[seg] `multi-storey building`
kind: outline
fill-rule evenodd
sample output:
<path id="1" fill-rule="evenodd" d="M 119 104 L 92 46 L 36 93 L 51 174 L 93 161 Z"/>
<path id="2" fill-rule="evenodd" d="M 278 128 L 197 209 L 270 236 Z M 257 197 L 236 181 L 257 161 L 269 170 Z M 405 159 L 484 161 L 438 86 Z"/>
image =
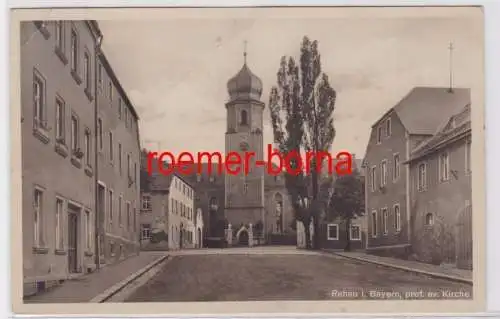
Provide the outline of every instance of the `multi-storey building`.
<path id="1" fill-rule="evenodd" d="M 189 182 L 184 179 L 182 175 L 175 172 L 167 174 L 162 174 L 154 163 L 152 167 L 152 172 L 146 172 L 147 162 L 146 154 L 143 154 L 142 161 L 143 159 L 142 169 L 144 172 L 143 176 L 148 174 L 149 183 L 143 183 L 141 193 L 142 199 L 140 220 L 141 234 L 141 247 L 146 250 L 150 247 L 158 248 L 171 249 L 194 248 L 199 247 L 202 240 L 198 235 L 203 233 L 203 223 L 202 219 L 201 210 L 195 210 L 194 202 L 195 198 L 195 193 L 194 189 Z M 166 242 L 151 242 L 151 237 L 153 232 L 162 231 L 166 234 Z"/>
<path id="2" fill-rule="evenodd" d="M 410 201 L 410 187 L 411 183 L 410 166 L 400 164 L 410 159 L 412 151 L 421 143 L 434 135 L 441 124 L 451 115 L 470 103 L 469 89 L 453 89 L 430 87 L 415 87 L 398 103 L 388 111 L 373 124 L 364 159 L 366 181 L 365 186 L 365 212 L 369 216 L 368 220 L 369 234 L 366 248 L 368 252 L 383 255 L 387 254 L 396 256 L 407 257 L 411 252 L 411 242 L 412 234 L 411 217 L 414 209 Z"/>
<path id="3" fill-rule="evenodd" d="M 90 271 L 96 267 L 94 237 L 96 168 L 94 144 L 95 124 L 95 94 L 94 80 L 95 47 L 102 35 L 96 23 L 91 21 L 32 21 L 21 23 L 21 87 L 22 191 L 23 265 L 25 288 L 24 293 L 28 294 L 37 289 L 42 289 L 49 283 L 61 280 Z"/>
<path id="4" fill-rule="evenodd" d="M 459 112 L 450 117 L 440 128 L 434 136 L 419 145 L 411 154 L 411 158 L 407 163 L 410 168 L 410 196 L 412 211 L 412 220 L 413 230 L 412 243 L 413 251 L 419 260 L 434 263 L 454 263 L 460 268 L 472 268 L 472 210 L 471 202 L 472 198 L 471 179 L 471 128 L 470 105 L 468 105 Z"/>
<path id="5" fill-rule="evenodd" d="M 97 87 L 97 113 L 96 117 L 97 125 L 97 143 L 98 184 L 97 188 L 99 251 L 103 262 L 109 263 L 139 252 L 139 232 L 140 178 L 140 165 L 141 151 L 139 139 L 138 116 L 103 51 L 98 51 L 97 75 L 96 79 Z"/>

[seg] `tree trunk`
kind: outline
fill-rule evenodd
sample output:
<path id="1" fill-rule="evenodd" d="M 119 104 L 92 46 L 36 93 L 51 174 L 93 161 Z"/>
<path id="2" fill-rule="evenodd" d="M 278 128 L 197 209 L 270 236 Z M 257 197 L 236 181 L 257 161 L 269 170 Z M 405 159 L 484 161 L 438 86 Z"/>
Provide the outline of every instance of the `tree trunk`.
<path id="1" fill-rule="evenodd" d="M 347 251 L 351 251 L 350 228 L 351 230 L 351 220 L 352 219 L 348 218 L 346 220 L 346 245 L 344 251 L 349 252 Z"/>
<path id="2" fill-rule="evenodd" d="M 313 218 L 313 227 L 314 231 L 313 238 L 313 244 L 312 248 L 316 250 L 320 250 L 319 237 L 320 239 L 319 222 L 319 215 L 317 201 L 319 189 L 319 185 L 317 165 L 316 158 L 313 158 L 311 167 L 312 183 L 312 193 L 313 191 L 312 198 L 312 209 L 311 214 Z"/>
<path id="3" fill-rule="evenodd" d="M 310 219 L 309 222 L 306 224 L 303 220 L 302 223 L 304 226 L 305 241 L 306 249 L 310 249 L 311 247 L 310 224 Z"/>

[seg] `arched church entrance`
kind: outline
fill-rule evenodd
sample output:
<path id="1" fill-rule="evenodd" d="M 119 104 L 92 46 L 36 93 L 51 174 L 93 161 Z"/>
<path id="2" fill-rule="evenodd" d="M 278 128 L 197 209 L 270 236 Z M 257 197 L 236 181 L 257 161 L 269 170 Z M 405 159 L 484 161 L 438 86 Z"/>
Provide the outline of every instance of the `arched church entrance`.
<path id="1" fill-rule="evenodd" d="M 237 236 L 237 242 L 239 246 L 248 246 L 249 244 L 249 236 L 248 231 L 247 229 L 243 227 L 238 232 L 236 238 Z"/>

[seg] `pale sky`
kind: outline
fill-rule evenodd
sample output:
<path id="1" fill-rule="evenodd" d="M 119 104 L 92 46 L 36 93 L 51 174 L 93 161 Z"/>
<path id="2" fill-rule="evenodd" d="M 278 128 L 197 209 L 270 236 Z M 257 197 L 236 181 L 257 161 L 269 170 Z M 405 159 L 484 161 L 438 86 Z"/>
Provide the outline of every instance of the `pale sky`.
<path id="1" fill-rule="evenodd" d="M 483 49 L 482 18 L 478 15 L 470 17 L 460 16 L 436 17 L 414 14 L 410 17 L 387 16 L 383 17 L 337 17 L 333 18 L 275 19 L 254 17 L 233 19 L 168 19 L 113 21 L 99 21 L 104 36 L 103 48 L 115 71 L 140 116 L 141 145 L 155 151 L 169 151 L 175 154 L 182 152 L 217 151 L 224 152 L 226 120 L 227 81 L 239 71 L 243 63 L 244 40 L 248 41 L 248 64 L 253 73 L 261 78 L 264 86 L 262 101 L 266 103 L 264 126 L 264 146 L 272 142 L 272 131 L 267 103 L 270 89 L 276 82 L 276 75 L 282 55 L 298 57 L 301 40 L 304 35 L 319 42 L 323 71 L 328 75 L 337 94 L 334 124 L 337 132 L 332 149 L 334 153 L 345 150 L 355 154 L 360 159 L 364 154 L 372 124 L 415 86 L 449 86 L 449 43 L 453 41 L 453 86 L 474 88 L 477 84 L 471 74 L 476 74 L 482 69 Z"/>

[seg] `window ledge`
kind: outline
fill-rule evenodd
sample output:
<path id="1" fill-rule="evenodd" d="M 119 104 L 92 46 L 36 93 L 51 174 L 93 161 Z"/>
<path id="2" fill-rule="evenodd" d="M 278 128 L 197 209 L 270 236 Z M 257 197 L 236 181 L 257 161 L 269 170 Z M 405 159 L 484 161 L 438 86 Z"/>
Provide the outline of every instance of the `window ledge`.
<path id="1" fill-rule="evenodd" d="M 64 65 L 67 65 L 68 63 L 68 59 L 65 54 L 60 47 L 56 46 L 55 50 L 55 53 Z"/>
<path id="2" fill-rule="evenodd" d="M 39 140 L 45 144 L 48 144 L 50 140 L 50 138 L 48 134 L 46 129 L 40 126 L 38 126 L 33 129 L 33 133 Z"/>
<path id="3" fill-rule="evenodd" d="M 71 74 L 76 83 L 79 85 L 82 83 L 82 79 L 81 78 L 75 70 L 71 70 Z"/>
<path id="4" fill-rule="evenodd" d="M 55 151 L 63 157 L 65 158 L 67 157 L 69 153 L 68 148 L 65 144 L 64 141 L 57 141 L 55 145 Z"/>
<path id="5" fill-rule="evenodd" d="M 73 155 L 71 159 L 71 162 L 75 167 L 80 168 L 82 167 L 81 160 L 79 159 Z"/>
<path id="6" fill-rule="evenodd" d="M 65 250 L 61 249 L 56 249 L 55 251 L 55 255 L 65 255 L 67 254 Z"/>
<path id="7" fill-rule="evenodd" d="M 33 247 L 33 253 L 36 254 L 47 254 L 49 252 L 49 248 L 41 247 Z"/>
<path id="8" fill-rule="evenodd" d="M 87 257 L 92 257 L 94 255 L 93 252 L 87 251 L 85 251 L 84 255 Z"/>
<path id="9" fill-rule="evenodd" d="M 93 175 L 93 171 L 92 167 L 91 167 L 87 165 L 86 164 L 84 171 L 85 169 L 85 174 L 90 177 L 94 176 Z"/>
<path id="10" fill-rule="evenodd" d="M 86 88 L 85 87 L 84 92 L 89 101 L 91 102 L 93 101 L 93 97 L 92 94 L 88 88 Z"/>

